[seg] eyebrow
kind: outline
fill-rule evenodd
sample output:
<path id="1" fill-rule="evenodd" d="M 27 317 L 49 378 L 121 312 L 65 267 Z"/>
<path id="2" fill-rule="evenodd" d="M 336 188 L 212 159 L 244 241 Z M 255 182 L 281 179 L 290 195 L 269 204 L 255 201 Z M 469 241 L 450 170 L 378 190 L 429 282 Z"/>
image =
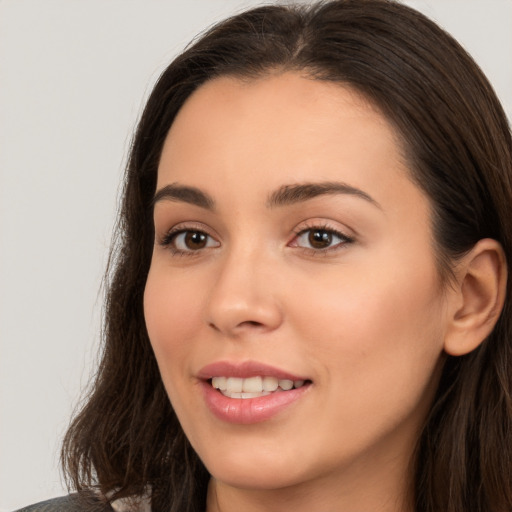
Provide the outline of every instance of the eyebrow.
<path id="1" fill-rule="evenodd" d="M 341 194 L 356 196 L 372 204 L 381 209 L 380 204 L 367 193 L 357 188 L 342 182 L 321 182 L 319 183 L 308 183 L 289 185 L 284 185 L 280 187 L 270 195 L 267 201 L 267 207 L 271 208 L 301 203 L 319 196 Z M 210 195 L 196 187 L 181 185 L 177 183 L 173 183 L 165 186 L 158 190 L 153 198 L 152 202 L 153 206 L 158 202 L 165 200 L 188 203 L 212 211 L 215 209 L 215 201 Z"/>
<path id="2" fill-rule="evenodd" d="M 167 200 L 188 203 L 212 211 L 215 209 L 215 202 L 211 196 L 199 189 L 195 187 L 181 185 L 177 183 L 173 183 L 165 186 L 157 191 L 152 201 L 153 207 L 158 201 Z"/>
<path id="3" fill-rule="evenodd" d="M 319 183 L 307 183 L 282 186 L 270 195 L 267 201 L 267 206 L 270 208 L 295 204 L 309 200 L 319 196 L 341 194 L 355 196 L 369 202 L 380 209 L 383 209 L 378 202 L 367 193 L 357 188 L 342 182 L 321 182 Z"/>

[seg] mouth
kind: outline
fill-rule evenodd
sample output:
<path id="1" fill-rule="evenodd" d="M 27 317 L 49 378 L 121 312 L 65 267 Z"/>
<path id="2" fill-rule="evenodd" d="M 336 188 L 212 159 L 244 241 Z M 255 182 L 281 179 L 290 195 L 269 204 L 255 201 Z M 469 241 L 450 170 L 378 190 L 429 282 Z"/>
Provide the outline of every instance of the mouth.
<path id="1" fill-rule="evenodd" d="M 226 361 L 219 361 L 203 367 L 198 373 L 197 377 L 201 383 L 204 400 L 208 408 L 216 417 L 224 422 L 234 424 L 253 424 L 279 417 L 296 402 L 302 402 L 309 393 L 313 381 L 304 376 L 291 373 L 285 370 L 255 361 L 234 362 Z"/>
<path id="2" fill-rule="evenodd" d="M 265 376 L 258 376 L 245 378 L 237 377 L 227 377 L 221 376 L 208 379 L 213 388 L 218 390 L 225 396 L 229 398 L 236 398 L 241 399 L 256 398 L 282 392 L 300 388 L 312 382 L 308 380 L 301 380 L 279 379 L 277 377 Z"/>
<path id="3" fill-rule="evenodd" d="M 234 399 L 251 399 L 300 388 L 311 383 L 309 380 L 303 380 L 279 379 L 273 376 L 254 376 L 246 378 L 227 376 L 217 376 L 208 380 L 211 386 L 225 396 Z"/>

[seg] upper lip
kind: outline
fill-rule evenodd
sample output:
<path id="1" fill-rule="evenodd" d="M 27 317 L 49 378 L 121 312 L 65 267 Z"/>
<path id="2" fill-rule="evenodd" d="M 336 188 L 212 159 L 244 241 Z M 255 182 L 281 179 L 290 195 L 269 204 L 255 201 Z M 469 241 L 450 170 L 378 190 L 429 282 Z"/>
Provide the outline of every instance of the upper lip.
<path id="1" fill-rule="evenodd" d="M 257 376 L 267 376 L 274 377 L 280 380 L 286 379 L 295 381 L 300 380 L 308 380 L 306 377 L 295 375 L 289 372 L 267 364 L 255 361 L 232 362 L 228 361 L 218 361 L 204 366 L 198 373 L 198 378 L 204 380 L 208 380 L 214 377 L 218 377 L 223 376 L 230 377 L 247 378 Z"/>

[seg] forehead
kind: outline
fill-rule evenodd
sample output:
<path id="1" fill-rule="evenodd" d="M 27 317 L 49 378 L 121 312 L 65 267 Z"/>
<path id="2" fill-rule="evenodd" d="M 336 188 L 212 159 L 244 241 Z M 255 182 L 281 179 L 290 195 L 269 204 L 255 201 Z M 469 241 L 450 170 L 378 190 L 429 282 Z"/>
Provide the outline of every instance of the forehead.
<path id="1" fill-rule="evenodd" d="M 253 193 L 278 187 L 288 183 L 341 180 L 357 188 L 384 189 L 394 186 L 397 176 L 410 182 L 409 175 L 395 131 L 385 117 L 363 96 L 353 89 L 330 82 L 314 80 L 295 73 L 288 72 L 256 79 L 242 80 L 231 77 L 222 77 L 206 83 L 195 91 L 180 110 L 166 138 L 159 167 L 158 187 L 177 181 L 203 188 L 212 188 L 237 193 L 244 189 Z"/>
<path id="2" fill-rule="evenodd" d="M 342 136 L 346 139 L 350 132 L 364 130 L 369 138 L 385 139 L 398 145 L 398 140 L 391 126 L 377 108 L 359 92 L 350 87 L 327 81 L 321 81 L 293 72 L 285 72 L 254 79 L 241 79 L 229 76 L 217 78 L 202 85 L 188 98 L 176 116 L 167 138 L 169 143 L 184 142 L 187 137 L 205 140 L 223 136 L 221 132 L 211 130 L 216 127 L 253 136 L 253 146 L 262 135 L 272 136 L 278 145 L 294 140 L 299 133 L 314 142 L 319 134 L 323 139 L 330 132 L 329 138 L 337 138 L 338 142 L 343 143 Z M 341 122 L 350 130 L 342 130 Z"/>

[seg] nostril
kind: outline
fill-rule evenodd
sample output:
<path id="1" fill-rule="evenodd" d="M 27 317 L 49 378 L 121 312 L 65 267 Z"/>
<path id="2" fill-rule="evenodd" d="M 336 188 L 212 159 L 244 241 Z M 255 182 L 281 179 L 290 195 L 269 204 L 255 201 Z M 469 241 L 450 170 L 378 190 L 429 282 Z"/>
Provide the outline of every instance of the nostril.
<path id="1" fill-rule="evenodd" d="M 240 331 L 256 331 L 265 330 L 266 328 L 266 324 L 261 322 L 248 320 L 240 323 L 236 326 L 235 330 Z"/>
<path id="2" fill-rule="evenodd" d="M 263 325 L 259 322 L 255 321 L 246 321 L 244 322 L 243 322 L 239 325 L 246 325 L 253 326 L 257 327 Z"/>
<path id="3" fill-rule="evenodd" d="M 264 324 L 260 322 L 256 321 L 243 321 L 235 326 L 234 329 L 238 330 L 238 329 L 246 327 L 247 328 L 260 328 L 264 327 Z M 215 330 L 220 332 L 223 330 L 213 322 L 209 322 L 208 326 Z"/>

